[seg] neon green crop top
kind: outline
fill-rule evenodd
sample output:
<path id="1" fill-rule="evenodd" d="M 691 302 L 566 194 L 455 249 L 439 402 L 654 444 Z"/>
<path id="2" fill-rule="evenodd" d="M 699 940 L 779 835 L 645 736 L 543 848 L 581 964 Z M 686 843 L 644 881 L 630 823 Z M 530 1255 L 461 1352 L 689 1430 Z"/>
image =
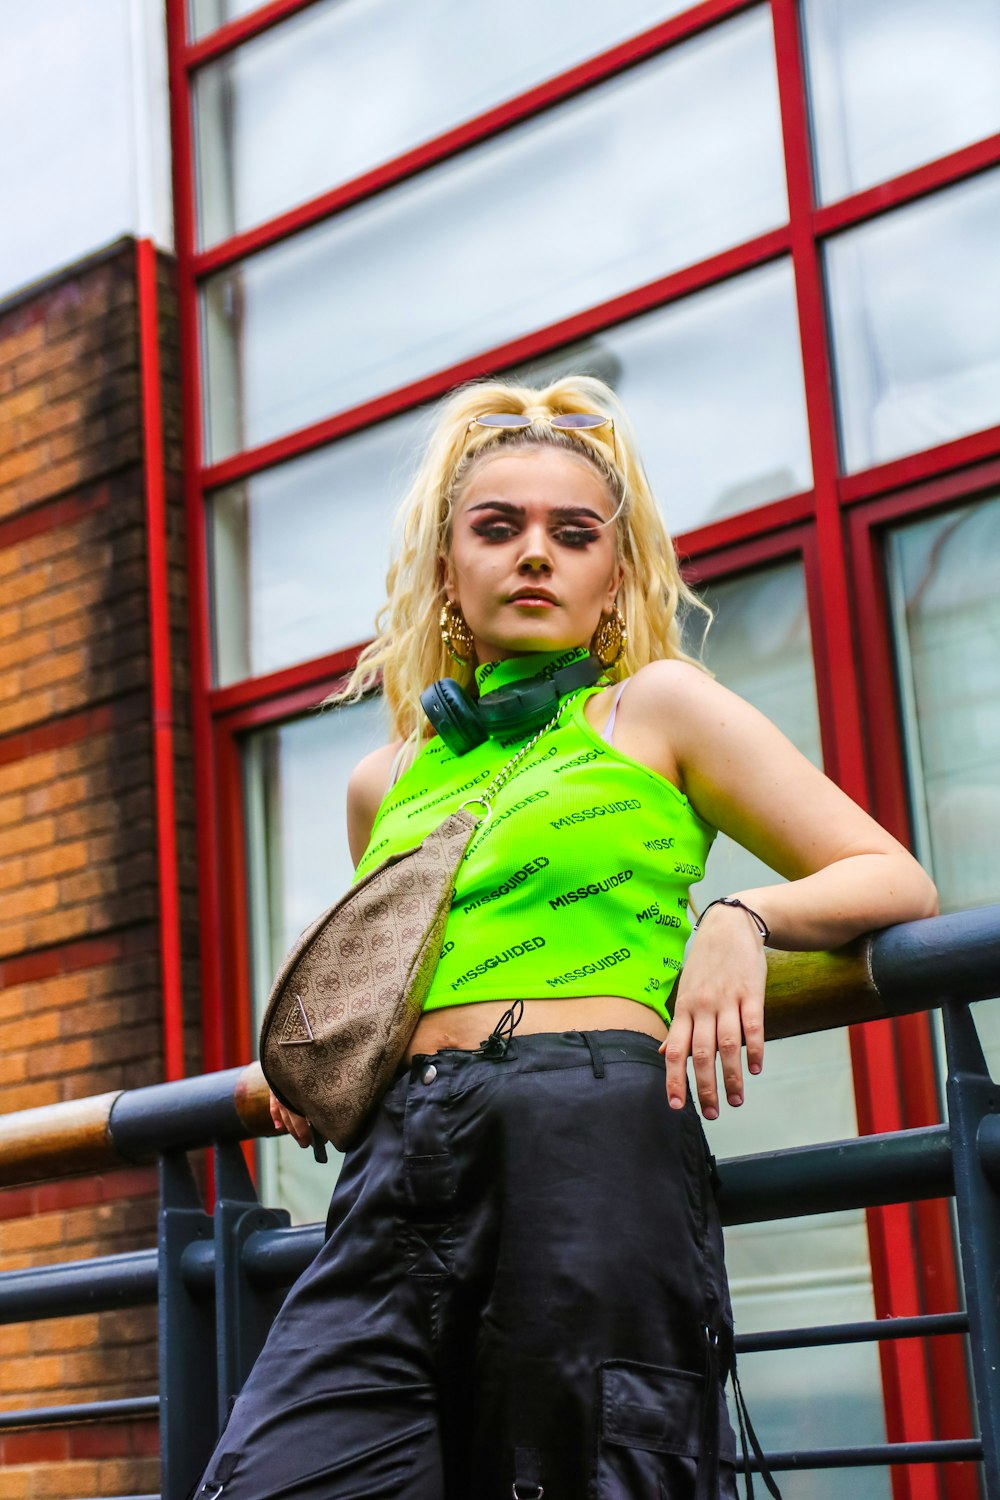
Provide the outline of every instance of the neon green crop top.
<path id="1" fill-rule="evenodd" d="M 701 876 L 716 831 L 700 818 L 676 786 L 607 743 L 586 721 L 583 704 L 601 685 L 577 693 L 494 799 L 493 815 L 474 836 L 460 869 L 439 963 L 424 1009 L 430 1011 L 475 1001 L 608 994 L 640 1001 L 669 1019 L 666 1004 L 689 937 L 688 889 Z M 383 800 L 355 877 L 359 879 L 388 857 L 414 846 L 464 800 L 483 790 L 528 735 L 518 740 L 490 739 L 461 757 L 452 753 L 438 737 L 429 740 Z M 481 677 L 482 693 L 543 669 L 558 653 L 502 661 Z"/>

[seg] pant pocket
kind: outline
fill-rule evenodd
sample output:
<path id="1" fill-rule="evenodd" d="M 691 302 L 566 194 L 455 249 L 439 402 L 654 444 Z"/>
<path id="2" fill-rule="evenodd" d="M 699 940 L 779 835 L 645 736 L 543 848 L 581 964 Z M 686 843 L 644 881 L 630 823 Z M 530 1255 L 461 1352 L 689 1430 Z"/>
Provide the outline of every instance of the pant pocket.
<path id="1" fill-rule="evenodd" d="M 695 1492 L 704 1381 L 702 1375 L 685 1370 L 619 1360 L 605 1362 L 600 1369 L 600 1423 L 595 1494 L 596 1500 L 689 1500 Z M 734 1495 L 735 1443 L 722 1392 L 719 1388 L 720 1495 Z"/>

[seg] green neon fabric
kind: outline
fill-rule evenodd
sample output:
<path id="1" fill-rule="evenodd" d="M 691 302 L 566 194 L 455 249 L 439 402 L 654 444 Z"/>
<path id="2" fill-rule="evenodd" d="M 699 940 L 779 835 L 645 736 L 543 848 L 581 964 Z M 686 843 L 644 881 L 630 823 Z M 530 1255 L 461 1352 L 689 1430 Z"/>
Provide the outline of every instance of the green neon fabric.
<path id="1" fill-rule="evenodd" d="M 616 995 L 644 1003 L 669 1020 L 666 1001 L 680 967 L 691 926 L 688 914 L 688 887 L 700 878 L 716 831 L 700 818 L 676 786 L 605 742 L 586 720 L 583 707 L 600 685 L 565 698 L 558 723 L 543 736 L 494 799 L 493 815 L 475 835 L 460 870 L 439 964 L 424 1010 L 486 1000 Z M 459 758 L 436 737 L 428 741 L 383 801 L 355 878 L 361 878 L 386 858 L 414 846 L 464 800 L 482 791 L 528 736 L 515 740 L 491 739 Z M 568 653 L 548 653 L 497 664 L 480 686 L 484 692 L 573 658 Z"/>

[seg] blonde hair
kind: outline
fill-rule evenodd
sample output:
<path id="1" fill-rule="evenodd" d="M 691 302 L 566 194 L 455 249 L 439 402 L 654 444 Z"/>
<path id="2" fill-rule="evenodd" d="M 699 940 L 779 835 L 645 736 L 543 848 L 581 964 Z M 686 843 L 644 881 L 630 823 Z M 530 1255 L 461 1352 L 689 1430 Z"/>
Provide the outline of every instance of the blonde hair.
<path id="1" fill-rule="evenodd" d="M 703 668 L 704 664 L 681 647 L 683 613 L 692 608 L 705 614 L 707 631 L 713 612 L 682 580 L 673 545 L 641 464 L 632 428 L 616 396 L 602 380 L 589 376 L 567 376 L 539 390 L 494 379 L 457 388 L 443 404 L 414 481 L 397 514 L 395 555 L 387 575 L 387 601 L 376 615 L 376 638 L 363 649 L 347 684 L 326 702 L 355 702 L 381 681 L 394 730 L 402 740 L 431 732 L 419 701 L 421 692 L 434 681 L 450 675 L 467 688 L 474 680 L 474 663 L 459 664 L 448 654 L 437 625 L 445 596 L 441 562 L 449 547 L 453 511 L 472 470 L 492 455 L 542 444 L 582 456 L 596 467 L 606 483 L 614 506 L 618 554 L 625 575 L 617 600 L 627 625 L 627 645 L 607 675 L 619 681 L 655 659 L 680 659 Z M 587 413 L 611 416 L 614 426 L 568 431 L 552 427 L 546 418 L 563 413 Z M 518 429 L 471 428 L 474 419 L 492 411 L 532 417 L 532 426 Z"/>

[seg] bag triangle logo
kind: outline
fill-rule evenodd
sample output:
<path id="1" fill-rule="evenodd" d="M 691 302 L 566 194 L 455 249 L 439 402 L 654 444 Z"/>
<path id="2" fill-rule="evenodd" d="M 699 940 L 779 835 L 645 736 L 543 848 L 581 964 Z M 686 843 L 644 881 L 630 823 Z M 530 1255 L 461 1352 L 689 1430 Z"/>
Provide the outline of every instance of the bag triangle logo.
<path id="1" fill-rule="evenodd" d="M 295 995 L 296 1004 L 289 1009 L 285 1025 L 279 1040 L 280 1046 L 308 1044 L 314 1041 L 314 1034 L 300 995 Z"/>

